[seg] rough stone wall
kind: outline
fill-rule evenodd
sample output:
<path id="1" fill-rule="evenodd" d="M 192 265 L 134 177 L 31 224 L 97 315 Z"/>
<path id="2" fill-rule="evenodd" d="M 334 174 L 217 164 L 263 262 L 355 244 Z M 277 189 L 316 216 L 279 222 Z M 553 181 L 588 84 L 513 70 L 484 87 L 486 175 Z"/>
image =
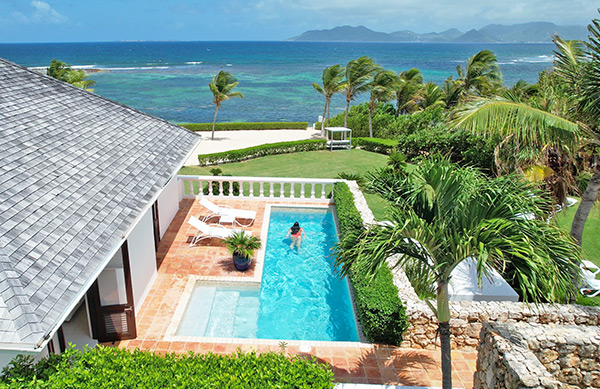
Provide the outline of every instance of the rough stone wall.
<path id="1" fill-rule="evenodd" d="M 595 326 L 600 325 L 600 308 L 576 305 L 542 304 L 529 306 L 519 302 L 467 302 L 463 301 L 450 304 L 452 318 L 450 322 L 451 330 L 451 344 L 453 349 L 474 350 L 478 347 L 481 325 L 486 322 L 548 324 Z M 406 312 L 411 325 L 404 336 L 403 347 L 432 349 L 439 346 L 439 337 L 436 341 L 437 320 L 428 305 L 417 297 L 404 272 L 400 269 L 394 269 L 394 281 L 399 290 L 399 294 L 402 301 L 406 302 Z"/>
<path id="2" fill-rule="evenodd" d="M 482 324 L 486 322 L 512 323 L 521 322 L 543 324 L 556 323 L 554 324 L 596 326 L 600 325 L 600 307 L 587 307 L 576 305 L 561 305 L 541 304 L 537 306 L 528 306 L 522 303 L 514 302 L 463 302 L 454 302 L 450 305 L 452 317 L 450 324 L 452 333 L 451 338 L 452 349 L 475 350 L 478 344 Z M 395 284 L 399 290 L 399 296 L 406 305 L 406 313 L 411 325 L 404 336 L 403 347 L 433 349 L 439 346 L 439 337 L 436 337 L 437 326 L 437 320 L 428 305 L 418 298 L 402 269 L 392 269 Z M 358 185 L 353 181 L 345 181 L 353 194 L 355 203 L 366 225 L 374 223 L 375 219 Z M 393 263 L 394 258 L 390 258 L 388 263 Z"/>
<path id="3" fill-rule="evenodd" d="M 482 327 L 474 386 L 484 389 L 491 388 L 600 388 L 600 328 L 571 325 L 560 326 L 518 323 L 485 323 Z"/>

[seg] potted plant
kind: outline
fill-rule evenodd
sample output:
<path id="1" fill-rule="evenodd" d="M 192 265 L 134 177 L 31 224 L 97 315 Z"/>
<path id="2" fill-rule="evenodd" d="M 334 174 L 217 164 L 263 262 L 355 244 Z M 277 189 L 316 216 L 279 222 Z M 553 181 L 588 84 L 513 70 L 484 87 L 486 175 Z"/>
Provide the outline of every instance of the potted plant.
<path id="1" fill-rule="evenodd" d="M 224 243 L 232 254 L 235 268 L 240 271 L 246 271 L 250 266 L 252 257 L 255 250 L 261 247 L 260 239 L 244 232 L 243 230 L 239 232 L 236 232 L 232 235 L 224 240 Z"/>

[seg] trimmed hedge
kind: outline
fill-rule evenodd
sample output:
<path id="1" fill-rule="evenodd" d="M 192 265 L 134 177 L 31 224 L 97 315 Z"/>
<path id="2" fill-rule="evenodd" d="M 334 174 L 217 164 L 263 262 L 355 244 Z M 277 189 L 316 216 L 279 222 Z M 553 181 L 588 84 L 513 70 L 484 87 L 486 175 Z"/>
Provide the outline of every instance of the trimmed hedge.
<path id="1" fill-rule="evenodd" d="M 354 298 L 358 316 L 367 339 L 372 342 L 399 345 L 402 341 L 402 335 L 408 327 L 408 322 L 405 312 L 405 307 L 398 296 L 398 290 L 393 281 L 393 276 L 388 267 L 382 267 L 373 278 L 366 277 L 364 272 L 360 271 L 360 262 L 356 261 L 351 268 L 349 274 L 354 293 Z M 346 183 L 335 183 L 333 193 L 333 197 L 336 208 L 340 230 L 340 239 L 344 238 L 347 234 L 363 230 L 363 224 L 361 216 L 354 203 L 353 196 Z"/>
<path id="2" fill-rule="evenodd" d="M 243 149 L 233 150 L 217 153 L 198 155 L 199 166 L 202 166 L 221 163 L 234 162 L 238 162 L 243 160 L 271 155 L 299 152 L 320 150 L 324 150 L 326 145 L 326 140 L 322 139 L 310 139 L 304 140 L 284 142 L 265 144 Z"/>
<path id="3" fill-rule="evenodd" d="M 396 149 L 398 144 L 398 140 L 394 139 L 371 138 L 367 137 L 358 137 L 352 139 L 352 147 L 359 148 L 368 151 L 388 155 L 392 154 Z"/>
<path id="4" fill-rule="evenodd" d="M 32 357 L 17 357 L 4 369 L 2 379 L 3 387 L 13 388 L 32 387 L 55 388 L 215 388 L 334 388 L 333 374 L 328 365 L 317 362 L 316 357 L 308 358 L 296 356 L 287 358 L 283 353 L 245 353 L 239 352 L 233 355 L 197 354 L 189 353 L 184 355 L 170 354 L 163 356 L 145 351 L 136 350 L 132 352 L 124 349 L 101 346 L 81 352 L 72 348 L 61 354 L 55 354 L 35 364 Z"/>
<path id="5" fill-rule="evenodd" d="M 215 127 L 215 131 L 248 130 L 259 130 L 282 129 L 299 129 L 306 130 L 308 126 L 308 122 L 236 122 L 234 123 L 216 123 Z M 193 131 L 212 131 L 212 123 L 182 123 L 178 125 Z"/>

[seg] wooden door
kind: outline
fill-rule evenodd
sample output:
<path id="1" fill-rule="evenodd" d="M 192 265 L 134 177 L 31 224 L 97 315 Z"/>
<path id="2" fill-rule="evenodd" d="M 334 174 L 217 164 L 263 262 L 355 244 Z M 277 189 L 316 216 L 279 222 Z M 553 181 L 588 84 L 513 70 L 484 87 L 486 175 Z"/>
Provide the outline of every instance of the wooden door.
<path id="1" fill-rule="evenodd" d="M 91 287 L 87 294 L 93 337 L 100 342 L 107 342 L 136 338 L 136 328 L 132 286 L 127 241 L 121 246 L 122 268 L 117 267 L 105 269 Z"/>
<path id="2" fill-rule="evenodd" d="M 159 251 L 158 250 L 158 246 L 160 241 L 160 226 L 159 217 L 158 204 L 158 200 L 156 200 L 152 207 L 153 227 L 154 240 L 155 248 L 155 252 Z"/>

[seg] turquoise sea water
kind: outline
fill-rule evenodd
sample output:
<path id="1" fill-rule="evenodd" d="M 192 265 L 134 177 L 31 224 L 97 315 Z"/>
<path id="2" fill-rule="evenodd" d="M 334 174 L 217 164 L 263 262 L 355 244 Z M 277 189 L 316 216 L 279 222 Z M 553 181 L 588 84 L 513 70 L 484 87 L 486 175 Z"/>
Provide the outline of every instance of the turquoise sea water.
<path id="1" fill-rule="evenodd" d="M 78 67 L 104 70 L 91 76 L 97 83 L 95 93 L 174 122 L 212 122 L 214 107 L 208 85 L 212 76 L 224 68 L 240 80 L 238 90 L 245 94 L 245 99 L 235 99 L 225 102 L 219 113 L 219 121 L 314 121 L 323 110 L 323 99 L 310 85 L 319 81 L 324 67 L 336 64 L 343 64 L 362 55 L 368 55 L 384 67 L 397 72 L 414 67 L 421 69 L 427 81 L 441 82 L 451 75 L 456 75 L 456 66 L 465 63 L 466 59 L 481 50 L 489 49 L 496 53 L 504 75 L 505 84 L 512 85 L 521 78 L 529 82 L 537 81 L 538 73 L 551 65 L 553 44 L 450 44 L 326 42 L 108 42 L 102 43 L 0 44 L 0 56 L 27 67 L 45 67 L 54 58 Z M 342 112 L 345 104 L 341 96 L 336 96 L 332 105 L 332 114 Z"/>
<path id="2" fill-rule="evenodd" d="M 199 283 L 193 293 L 177 333 L 182 336 L 195 336 L 328 341 L 358 341 L 358 334 L 346 279 L 340 279 L 335 275 L 329 250 L 337 241 L 336 229 L 332 211 L 324 209 L 273 208 L 271 212 L 264 267 L 260 290 L 255 287 L 231 284 Z M 289 248 L 290 239 L 285 237 L 287 230 L 294 221 L 298 221 L 308 234 L 300 250 Z"/>

